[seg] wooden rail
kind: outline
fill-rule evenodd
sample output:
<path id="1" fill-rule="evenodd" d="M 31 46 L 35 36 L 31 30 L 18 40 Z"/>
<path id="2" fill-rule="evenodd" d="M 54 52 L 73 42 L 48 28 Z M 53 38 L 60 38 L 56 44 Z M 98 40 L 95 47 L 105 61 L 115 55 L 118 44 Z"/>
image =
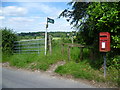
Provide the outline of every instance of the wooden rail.
<path id="1" fill-rule="evenodd" d="M 78 44 L 65 43 L 63 43 L 62 46 L 62 54 L 64 54 L 64 45 L 67 45 L 68 47 L 68 60 L 69 62 L 71 58 L 70 53 L 70 48 L 73 47 L 80 47 L 80 60 L 83 60 L 83 49 L 85 46 Z"/>

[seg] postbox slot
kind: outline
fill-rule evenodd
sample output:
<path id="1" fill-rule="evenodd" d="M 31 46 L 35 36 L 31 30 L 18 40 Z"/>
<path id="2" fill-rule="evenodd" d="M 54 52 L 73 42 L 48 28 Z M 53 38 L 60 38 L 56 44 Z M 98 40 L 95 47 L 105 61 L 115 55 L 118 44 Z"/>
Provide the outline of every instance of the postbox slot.
<path id="1" fill-rule="evenodd" d="M 104 35 L 102 36 L 99 37 L 108 37 Z"/>

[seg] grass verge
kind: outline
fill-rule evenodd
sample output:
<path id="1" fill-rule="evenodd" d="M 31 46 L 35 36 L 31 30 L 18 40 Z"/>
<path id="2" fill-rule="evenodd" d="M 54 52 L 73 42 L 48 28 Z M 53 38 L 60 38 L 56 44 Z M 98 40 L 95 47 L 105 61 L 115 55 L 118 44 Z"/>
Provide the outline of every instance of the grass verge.
<path id="1" fill-rule="evenodd" d="M 46 71 L 49 67 L 51 64 L 57 63 L 57 62 L 62 60 L 66 60 L 66 56 L 61 54 L 61 48 L 58 46 L 57 46 L 53 48 L 53 52 L 51 56 L 48 51 L 48 54 L 46 56 L 42 53 L 38 54 L 18 54 L 10 55 L 4 54 L 3 57 L 3 61 L 1 62 L 9 62 L 11 66 L 15 66 L 19 68 L 24 68 L 31 69 L 35 70 L 35 69 L 39 70 L 43 70 Z"/>
<path id="2" fill-rule="evenodd" d="M 107 71 L 107 75 L 105 79 L 103 76 L 103 70 L 97 70 L 92 68 L 86 60 L 83 61 L 79 63 L 76 63 L 71 61 L 71 62 L 64 64 L 66 65 L 60 66 L 54 71 L 57 73 L 61 75 L 71 75 L 75 78 L 80 78 L 89 80 L 93 80 L 99 82 L 105 82 L 111 84 L 109 85 L 113 85 L 117 86 L 119 81 L 118 82 L 119 78 L 118 80 L 118 74 L 119 74 L 117 70 L 114 68 L 113 70 L 113 68 Z M 113 72 L 110 71 L 115 71 Z"/>
<path id="3" fill-rule="evenodd" d="M 11 55 L 3 54 L 3 62 L 7 62 L 6 61 L 10 62 L 11 67 L 12 66 L 15 66 L 19 68 L 25 68 L 35 70 L 42 70 L 46 71 L 50 66 L 50 65 L 62 60 L 66 60 L 67 63 L 65 65 L 61 66 L 60 66 L 54 71 L 57 73 L 61 75 L 71 75 L 75 77 L 76 78 L 80 78 L 84 79 L 97 81 L 100 82 L 109 82 L 111 84 L 117 85 L 120 81 L 118 78 L 118 70 L 113 67 L 111 67 L 107 68 L 107 75 L 105 79 L 103 76 L 103 69 L 97 69 L 93 66 L 100 66 L 98 65 L 97 65 L 98 61 L 96 60 L 97 62 L 94 61 L 95 65 L 91 65 L 94 63 L 91 64 L 89 59 L 88 59 L 90 51 L 88 49 L 84 49 L 83 52 L 84 60 L 81 61 L 79 60 L 80 50 L 78 47 L 72 48 L 71 49 L 71 60 L 69 63 L 67 60 L 67 49 L 69 49 L 65 46 L 64 54 L 61 53 L 61 46 L 57 44 L 59 43 L 56 40 L 53 44 L 54 47 L 52 51 L 53 51 L 52 55 L 49 54 L 49 53 L 45 56 L 43 53 L 39 54 L 17 54 Z M 75 63 L 78 62 L 80 63 Z"/>

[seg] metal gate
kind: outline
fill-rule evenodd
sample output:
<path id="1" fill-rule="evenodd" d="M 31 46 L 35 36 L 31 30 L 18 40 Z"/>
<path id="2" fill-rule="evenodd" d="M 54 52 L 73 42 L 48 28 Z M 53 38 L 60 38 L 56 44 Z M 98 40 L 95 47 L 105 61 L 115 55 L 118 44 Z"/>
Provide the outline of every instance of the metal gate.
<path id="1" fill-rule="evenodd" d="M 16 41 L 14 43 L 14 53 L 20 53 L 18 54 L 23 53 L 39 53 L 37 54 L 42 53 L 44 53 L 45 41 L 45 39 L 34 39 L 30 40 L 26 40 Z"/>

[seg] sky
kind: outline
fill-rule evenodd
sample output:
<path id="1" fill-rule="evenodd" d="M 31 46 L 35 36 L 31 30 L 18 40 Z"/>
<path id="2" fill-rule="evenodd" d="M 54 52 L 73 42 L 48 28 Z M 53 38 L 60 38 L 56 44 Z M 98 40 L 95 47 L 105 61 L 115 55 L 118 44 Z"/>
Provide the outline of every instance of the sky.
<path id="1" fill-rule="evenodd" d="M 51 32 L 58 31 L 66 31 L 64 32 L 70 31 L 74 31 L 74 29 L 71 29 L 70 23 L 65 20 L 67 19 L 63 18 L 58 18 L 59 15 L 64 9 L 69 8 L 71 7 L 67 5 L 68 1 L 65 2 L 61 1 L 60 2 L 54 1 L 55 2 L 51 1 L 49 2 L 48 0 L 44 1 L 38 1 L 38 2 L 34 0 L 33 1 L 27 0 L 4 0 L 4 1 L 2 0 L 0 4 L 1 8 L 0 9 L 0 23 L 2 26 L 2 28 L 6 27 L 9 28 L 18 33 L 23 32 L 34 32 L 45 31 L 46 29 L 47 17 L 48 17 L 55 20 L 55 23 L 53 24 L 49 23 L 48 28 L 48 32 L 53 31 Z"/>

